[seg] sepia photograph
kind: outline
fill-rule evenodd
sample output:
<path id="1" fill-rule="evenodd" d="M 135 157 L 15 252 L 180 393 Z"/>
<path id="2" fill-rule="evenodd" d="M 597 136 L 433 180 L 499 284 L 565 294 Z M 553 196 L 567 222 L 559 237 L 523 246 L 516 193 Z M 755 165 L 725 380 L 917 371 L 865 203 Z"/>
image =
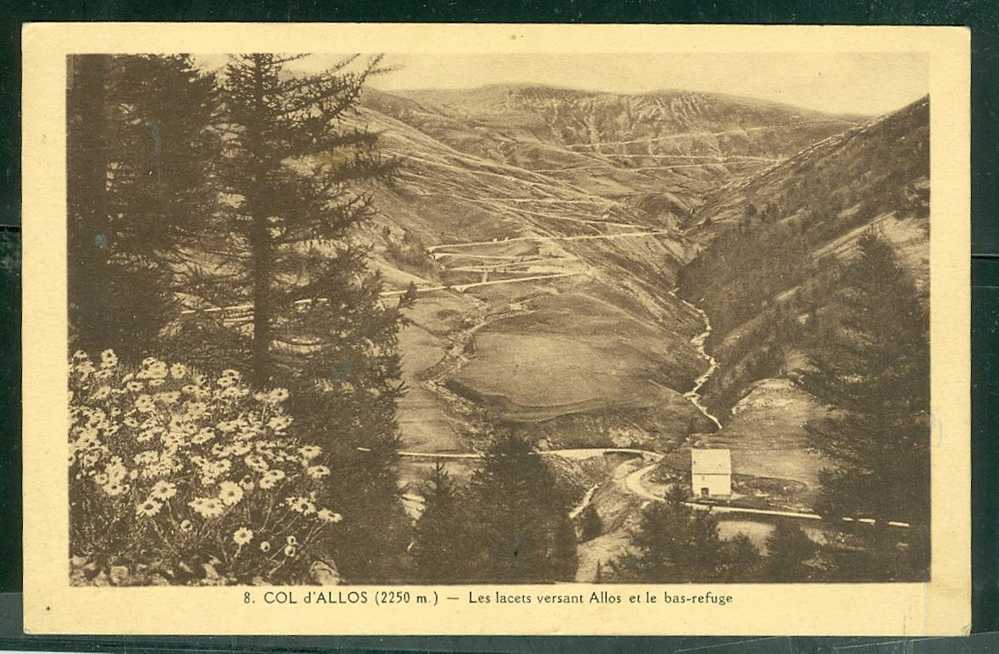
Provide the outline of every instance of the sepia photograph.
<path id="1" fill-rule="evenodd" d="M 696 585 L 725 584 L 713 605 L 744 588 L 931 584 L 939 555 L 931 526 L 946 506 L 934 501 L 935 460 L 930 328 L 940 283 L 931 264 L 931 237 L 962 217 L 939 220 L 931 167 L 931 117 L 937 110 L 928 49 L 765 50 L 427 52 L 372 48 L 355 52 L 244 46 L 220 51 L 88 49 L 64 54 L 64 223 L 48 223 L 64 242 L 64 347 L 66 403 L 64 466 L 65 582 L 70 588 L 238 586 L 249 602 L 269 588 L 430 586 L 458 601 L 457 586 L 489 586 L 479 603 L 532 603 L 518 585 L 550 585 L 547 603 L 591 605 L 601 588 L 664 587 L 676 603 Z"/>

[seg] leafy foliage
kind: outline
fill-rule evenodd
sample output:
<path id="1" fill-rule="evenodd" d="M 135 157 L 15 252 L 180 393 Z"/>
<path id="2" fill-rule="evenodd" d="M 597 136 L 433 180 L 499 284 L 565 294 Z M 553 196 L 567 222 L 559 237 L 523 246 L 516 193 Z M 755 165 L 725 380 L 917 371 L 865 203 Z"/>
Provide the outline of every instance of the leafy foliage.
<path id="1" fill-rule="evenodd" d="M 407 544 L 408 521 L 398 501 L 395 404 L 403 391 L 396 343 L 402 308 L 414 299 L 406 294 L 395 307 L 381 302 L 381 278 L 367 269 L 367 253 L 351 241 L 351 230 L 372 214 L 366 183 L 387 180 L 395 164 L 379 158 L 373 133 L 344 125 L 368 76 L 379 72 L 377 57 L 355 73 L 346 70 L 356 58 L 348 58 L 322 73 L 293 76 L 284 66 L 295 57 L 238 55 L 218 77 L 198 71 L 187 56 L 100 56 L 73 57 L 73 84 L 69 92 L 70 172 L 70 290 L 72 335 L 78 346 L 92 351 L 114 346 L 128 364 L 149 355 L 166 356 L 206 371 L 247 370 L 256 390 L 281 386 L 292 390 L 286 407 L 303 437 L 329 454 L 339 474 L 328 480 L 317 500 L 335 503 L 348 518 L 324 554 L 336 557 L 338 570 L 353 581 L 391 578 Z M 236 304 L 252 324 L 240 324 Z"/>
<path id="2" fill-rule="evenodd" d="M 396 164 L 379 157 L 374 134 L 344 124 L 369 76 L 379 71 L 376 57 L 356 73 L 345 70 L 356 60 L 350 56 L 322 73 L 292 76 L 284 67 L 296 57 L 254 54 L 231 57 L 222 88 L 225 148 L 218 170 L 226 200 L 207 242 L 219 242 L 213 257 L 221 265 L 192 268 L 194 293 L 220 307 L 248 301 L 253 329 L 236 331 L 214 325 L 209 313 L 198 317 L 187 326 L 206 334 L 193 356 L 218 368 L 218 356 L 233 356 L 252 371 L 256 385 L 279 383 L 294 391 L 290 409 L 313 440 L 332 451 L 347 473 L 333 483 L 349 524 L 335 547 L 339 570 L 350 579 L 375 581 L 391 577 L 406 545 L 406 518 L 397 499 L 395 408 L 402 391 L 397 341 L 402 309 L 412 299 L 405 295 L 396 306 L 382 304 L 380 276 L 367 269 L 367 253 L 351 241 L 351 229 L 372 217 L 371 195 L 363 190 L 363 184 L 388 180 Z"/>
<path id="3" fill-rule="evenodd" d="M 426 507 L 415 528 L 412 556 L 418 580 L 433 583 L 466 583 L 470 572 L 470 546 L 475 535 L 469 531 L 468 513 L 465 509 L 466 498 L 449 475 L 444 464 L 437 463 L 433 471 L 426 496 Z"/>
<path id="4" fill-rule="evenodd" d="M 742 185 L 719 192 L 696 211 L 701 228 L 717 236 L 680 277 L 680 295 L 702 306 L 711 318 L 714 329 L 707 345 L 721 363 L 721 369 L 704 388 L 705 403 L 718 415 L 737 402 L 749 384 L 758 379 L 781 374 L 784 352 L 796 348 L 812 350 L 809 335 L 798 331 L 798 320 L 806 314 L 813 337 L 828 327 L 822 319 L 831 290 L 840 285 L 841 263 L 838 254 L 851 245 L 857 229 L 890 215 L 928 230 L 929 104 L 926 98 L 866 126 L 856 127 L 814 145 Z"/>
<path id="5" fill-rule="evenodd" d="M 557 489 L 553 475 L 530 444 L 510 433 L 496 436 L 481 465 L 474 473 L 470 483 L 472 522 L 476 539 L 480 542 L 474 561 L 476 578 L 481 581 L 524 583 L 571 579 L 576 572 L 576 541 L 574 529 L 568 517 L 568 508 L 565 500 Z"/>
<path id="6" fill-rule="evenodd" d="M 219 163 L 219 177 L 225 200 L 213 230 L 216 246 L 203 254 L 212 265 L 191 265 L 192 292 L 216 306 L 252 304 L 252 331 L 247 332 L 246 355 L 250 358 L 254 382 L 263 386 L 276 376 L 310 384 L 331 378 L 331 367 L 349 368 L 349 378 L 364 383 L 363 375 L 393 376 L 398 363 L 392 355 L 374 351 L 392 344 L 398 316 L 394 310 L 380 308 L 380 279 L 365 269 L 365 255 L 349 238 L 351 229 L 371 216 L 371 196 L 358 190 L 361 182 L 387 179 L 395 164 L 381 159 L 375 147 L 376 136 L 364 130 L 344 128 L 343 121 L 355 105 L 365 80 L 377 71 L 377 57 L 358 74 L 343 71 L 354 59 L 345 59 L 328 71 L 302 76 L 288 75 L 284 66 L 299 57 L 251 54 L 230 57 L 222 86 L 224 151 Z M 332 376 L 333 383 L 344 381 L 342 374 Z"/>
<path id="7" fill-rule="evenodd" d="M 787 225 L 762 225 L 752 229 L 738 229 L 726 231 L 715 239 L 709 248 L 682 271 L 680 285 L 691 298 L 713 316 L 712 324 L 720 333 L 724 333 L 760 313 L 771 298 L 801 281 L 809 270 L 808 261 L 809 243 L 802 236 L 793 234 Z M 780 256 L 774 256 L 774 251 L 780 251 Z"/>

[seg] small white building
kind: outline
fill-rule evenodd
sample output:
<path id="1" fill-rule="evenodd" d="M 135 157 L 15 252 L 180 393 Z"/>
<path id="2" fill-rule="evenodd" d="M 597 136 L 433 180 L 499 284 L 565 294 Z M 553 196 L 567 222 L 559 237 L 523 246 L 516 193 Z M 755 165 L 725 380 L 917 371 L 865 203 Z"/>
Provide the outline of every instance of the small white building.
<path id="1" fill-rule="evenodd" d="M 730 496 L 732 487 L 731 480 L 732 475 L 730 449 L 691 449 L 691 485 L 693 496 L 700 497 Z"/>

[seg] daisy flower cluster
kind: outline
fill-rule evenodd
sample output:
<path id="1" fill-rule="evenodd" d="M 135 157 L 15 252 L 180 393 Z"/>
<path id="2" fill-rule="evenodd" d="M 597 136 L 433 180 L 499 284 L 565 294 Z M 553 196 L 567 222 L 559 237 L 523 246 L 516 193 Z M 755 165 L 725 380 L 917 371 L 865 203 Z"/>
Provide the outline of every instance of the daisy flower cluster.
<path id="1" fill-rule="evenodd" d="M 74 354 L 70 362 L 68 458 L 71 499 L 71 550 L 76 554 L 156 566 L 167 571 L 197 570 L 209 562 L 229 582 L 295 583 L 296 574 L 311 563 L 310 554 L 331 536 L 330 530 L 343 519 L 333 507 L 321 506 L 331 470 L 321 447 L 301 442 L 292 432 L 294 421 L 284 408 L 290 394 L 282 388 L 253 392 L 238 371 L 229 369 L 215 376 L 149 357 L 136 369 L 123 369 L 113 351 L 105 350 L 96 361 L 82 351 Z"/>

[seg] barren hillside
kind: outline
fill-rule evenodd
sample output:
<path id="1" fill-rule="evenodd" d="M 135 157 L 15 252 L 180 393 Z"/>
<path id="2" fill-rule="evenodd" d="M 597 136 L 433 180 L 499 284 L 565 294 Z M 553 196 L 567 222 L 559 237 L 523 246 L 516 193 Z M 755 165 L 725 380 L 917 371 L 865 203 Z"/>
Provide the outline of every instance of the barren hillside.
<path id="1" fill-rule="evenodd" d="M 722 96 L 675 93 L 623 96 L 534 87 L 489 87 L 467 91 L 426 91 L 395 95 L 369 91 L 357 121 L 380 132 L 382 149 L 403 163 L 397 184 L 376 190 L 380 221 L 365 234 L 390 287 L 440 290 L 421 294 L 402 339 L 409 392 L 400 417 L 405 440 L 415 448 L 457 450 L 475 447 L 488 422 L 514 425 L 545 446 L 620 444 L 663 449 L 694 431 L 711 430 L 712 424 L 684 396 L 707 364 L 691 340 L 704 330 L 703 319 L 668 292 L 676 285 L 676 273 L 696 251 L 679 227 L 710 190 L 793 154 L 798 147 L 851 125 L 850 119 Z"/>

